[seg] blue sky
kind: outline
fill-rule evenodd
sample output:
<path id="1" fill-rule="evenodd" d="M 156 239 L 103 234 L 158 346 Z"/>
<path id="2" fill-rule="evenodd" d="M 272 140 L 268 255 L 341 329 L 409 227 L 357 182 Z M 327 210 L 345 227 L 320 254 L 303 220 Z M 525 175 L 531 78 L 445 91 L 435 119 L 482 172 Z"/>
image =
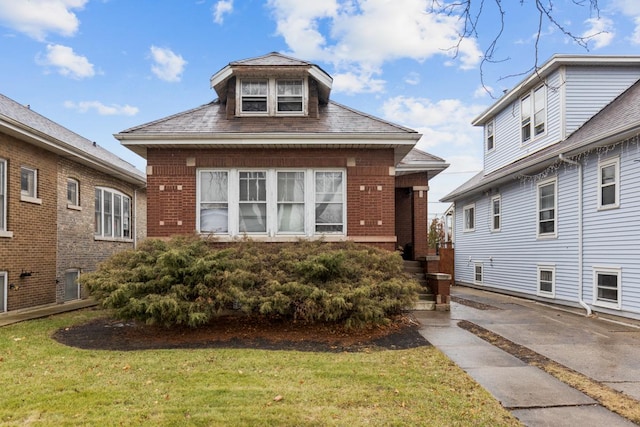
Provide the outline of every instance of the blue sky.
<path id="1" fill-rule="evenodd" d="M 494 101 L 480 82 L 495 96 L 517 84 L 536 62 L 535 36 L 539 20 L 534 0 L 505 0 L 505 30 L 497 45 L 494 62 L 479 68 L 481 55 L 495 37 L 498 19 L 494 0 L 487 0 L 477 28 L 477 36 L 463 41 L 456 56 L 450 48 L 456 43 L 461 23 L 455 17 L 429 13 L 430 0 L 0 0 L 0 92 L 104 147 L 144 170 L 145 161 L 120 145 L 112 135 L 124 129 L 202 105 L 214 99 L 215 93 L 209 87 L 209 77 L 230 62 L 276 51 L 316 63 L 334 77 L 333 100 L 357 109 L 417 130 L 424 135 L 417 147 L 445 159 L 452 166 L 431 182 L 430 214 L 442 213 L 447 205 L 435 202 L 482 169 L 482 132 L 469 122 Z M 599 14 L 590 8 L 590 1 L 553 0 L 555 21 L 577 36 L 590 36 L 585 50 L 544 19 L 537 51 L 539 65 L 555 54 L 640 54 L 640 0 L 599 0 Z"/>

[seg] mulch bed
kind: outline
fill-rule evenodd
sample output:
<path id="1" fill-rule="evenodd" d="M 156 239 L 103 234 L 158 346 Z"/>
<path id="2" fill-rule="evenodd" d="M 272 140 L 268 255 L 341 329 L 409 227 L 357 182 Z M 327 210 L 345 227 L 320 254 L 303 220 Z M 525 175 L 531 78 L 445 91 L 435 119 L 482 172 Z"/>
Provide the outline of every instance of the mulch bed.
<path id="1" fill-rule="evenodd" d="M 320 352 L 352 352 L 374 350 L 398 350 L 430 345 L 426 339 L 419 333 L 419 323 L 408 314 L 396 318 L 388 325 L 371 327 L 363 329 L 347 329 L 339 325 L 313 324 L 257 319 L 244 316 L 228 316 L 220 317 L 210 324 L 200 328 L 175 327 L 169 328 L 132 321 L 122 321 L 109 318 L 99 318 L 83 324 L 59 330 L 52 337 L 58 341 L 66 345 L 84 349 L 126 351 L 156 349 L 179 349 L 224 348 L 307 351 Z"/>

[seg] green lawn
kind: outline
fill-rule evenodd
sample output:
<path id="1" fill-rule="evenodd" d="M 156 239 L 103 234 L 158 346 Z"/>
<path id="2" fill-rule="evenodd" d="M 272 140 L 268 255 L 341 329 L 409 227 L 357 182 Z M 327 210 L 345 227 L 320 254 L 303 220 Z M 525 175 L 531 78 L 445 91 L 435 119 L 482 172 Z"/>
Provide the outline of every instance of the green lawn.
<path id="1" fill-rule="evenodd" d="M 337 425 L 401 425 L 422 426 L 481 425 L 494 426 L 519 424 L 492 397 L 434 348 L 337 354 L 254 350 L 161 350 L 128 352 L 90 351 L 67 347 L 49 338 L 58 329 L 105 315 L 102 311 L 85 310 L 0 328 L 0 424 L 49 426 L 80 425 L 176 425 L 318 426 Z"/>

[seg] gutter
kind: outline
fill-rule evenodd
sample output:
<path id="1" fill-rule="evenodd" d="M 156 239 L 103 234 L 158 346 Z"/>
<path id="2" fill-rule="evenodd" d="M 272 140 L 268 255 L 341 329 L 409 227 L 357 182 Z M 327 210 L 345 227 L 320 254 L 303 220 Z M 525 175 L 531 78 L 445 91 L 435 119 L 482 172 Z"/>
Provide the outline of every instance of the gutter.
<path id="1" fill-rule="evenodd" d="M 583 250 L 583 171 L 582 164 L 577 161 L 569 159 L 562 153 L 557 156 L 559 160 L 566 163 L 577 166 L 578 170 L 578 302 L 586 311 L 586 316 L 591 316 L 592 312 L 591 308 L 586 303 L 583 299 L 583 257 L 584 259 Z"/>

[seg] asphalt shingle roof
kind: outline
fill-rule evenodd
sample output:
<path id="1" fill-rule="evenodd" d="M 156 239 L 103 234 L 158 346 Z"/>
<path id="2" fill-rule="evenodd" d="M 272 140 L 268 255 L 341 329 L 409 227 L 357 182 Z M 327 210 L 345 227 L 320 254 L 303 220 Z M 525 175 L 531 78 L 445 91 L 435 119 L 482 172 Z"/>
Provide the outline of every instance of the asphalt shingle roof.
<path id="1" fill-rule="evenodd" d="M 0 131 L 3 121 L 7 121 L 24 130 L 42 136 L 52 143 L 61 148 L 79 152 L 105 167 L 116 170 L 138 181 L 146 181 L 145 174 L 129 163 L 107 150 L 51 120 L 7 97 L 0 93 Z"/>
<path id="2" fill-rule="evenodd" d="M 225 107 L 217 100 L 208 104 L 161 119 L 125 130 L 119 133 L 125 135 L 137 134 L 164 135 L 178 134 L 182 135 L 197 134 L 248 134 L 273 133 L 294 134 L 298 133 L 307 134 L 418 134 L 415 130 L 400 126 L 358 111 L 332 101 L 327 104 L 319 106 L 320 111 L 319 118 L 305 117 L 239 117 L 227 119 Z"/>

